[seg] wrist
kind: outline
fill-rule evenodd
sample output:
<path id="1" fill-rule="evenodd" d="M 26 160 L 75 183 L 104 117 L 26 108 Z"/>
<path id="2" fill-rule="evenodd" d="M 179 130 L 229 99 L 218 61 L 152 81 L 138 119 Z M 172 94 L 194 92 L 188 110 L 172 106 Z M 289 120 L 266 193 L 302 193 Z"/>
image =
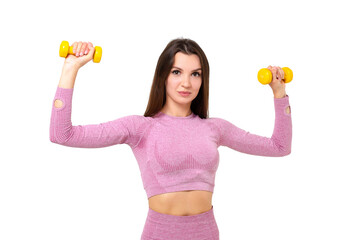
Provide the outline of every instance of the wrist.
<path id="1" fill-rule="evenodd" d="M 282 98 L 286 96 L 286 92 L 278 92 L 274 93 L 274 98 Z"/>
<path id="2" fill-rule="evenodd" d="M 64 63 L 63 68 L 63 72 L 72 73 L 77 73 L 80 68 L 81 67 L 79 67 L 74 64 L 68 63 Z"/>
<path id="3" fill-rule="evenodd" d="M 60 81 L 58 87 L 65 88 L 74 88 L 75 80 L 78 72 L 78 68 L 72 65 L 68 64 L 64 64 L 63 69 L 61 75 Z"/>

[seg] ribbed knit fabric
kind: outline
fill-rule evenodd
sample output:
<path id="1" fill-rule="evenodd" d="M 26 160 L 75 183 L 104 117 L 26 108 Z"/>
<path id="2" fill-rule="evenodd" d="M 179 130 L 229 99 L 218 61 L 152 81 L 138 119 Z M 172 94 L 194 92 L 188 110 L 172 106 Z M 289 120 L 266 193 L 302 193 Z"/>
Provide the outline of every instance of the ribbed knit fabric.
<path id="1" fill-rule="evenodd" d="M 194 113 L 186 117 L 177 117 L 158 112 L 154 117 L 145 117 L 141 115 L 130 115 L 118 118 L 114 120 L 98 124 L 82 125 L 73 126 L 71 120 L 71 113 L 73 90 L 57 87 L 52 106 L 52 112 L 50 126 L 50 141 L 64 146 L 84 148 L 95 148 L 106 147 L 118 144 L 128 144 L 131 148 L 136 159 L 141 173 L 144 188 L 148 198 L 155 195 L 170 192 L 190 190 L 203 190 L 213 192 L 215 184 L 215 177 L 219 162 L 218 146 L 225 146 L 240 152 L 255 155 L 277 157 L 288 155 L 291 151 L 292 131 L 291 113 L 286 113 L 286 109 L 289 105 L 289 96 L 282 98 L 274 98 L 275 114 L 275 124 L 271 138 L 261 136 L 248 132 L 221 118 L 212 118 L 202 119 Z M 55 108 L 54 103 L 57 98 L 63 102 L 62 108 Z"/>
<path id="2" fill-rule="evenodd" d="M 141 236 L 141 240 L 210 240 L 219 240 L 219 229 L 215 217 L 214 212 L 213 207 L 205 212 L 193 215 L 184 216 L 172 215 L 161 213 L 153 210 L 149 208 L 146 220 L 143 231 Z"/>

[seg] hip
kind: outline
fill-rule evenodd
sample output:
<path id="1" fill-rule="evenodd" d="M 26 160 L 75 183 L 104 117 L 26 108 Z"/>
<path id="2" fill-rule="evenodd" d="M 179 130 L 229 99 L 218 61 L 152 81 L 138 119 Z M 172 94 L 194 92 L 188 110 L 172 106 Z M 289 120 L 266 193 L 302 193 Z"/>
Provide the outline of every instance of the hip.
<path id="1" fill-rule="evenodd" d="M 186 240 L 190 239 L 195 240 L 219 240 L 219 232 L 217 224 L 215 218 L 214 214 L 213 205 L 210 210 L 199 214 L 185 216 L 171 215 L 158 212 L 153 210 L 149 208 L 143 231 L 141 236 L 141 240 L 167 240 L 171 239 L 182 240 Z"/>

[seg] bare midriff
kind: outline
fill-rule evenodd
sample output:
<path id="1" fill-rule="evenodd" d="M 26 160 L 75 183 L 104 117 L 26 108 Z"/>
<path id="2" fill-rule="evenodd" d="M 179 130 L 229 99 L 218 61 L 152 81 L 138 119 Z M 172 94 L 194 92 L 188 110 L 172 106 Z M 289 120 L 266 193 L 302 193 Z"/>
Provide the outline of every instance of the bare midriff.
<path id="1" fill-rule="evenodd" d="M 190 190 L 186 191 L 171 192 L 162 194 L 154 195 L 148 199 L 149 204 L 149 208 L 157 212 L 165 214 L 181 216 L 186 216 L 199 214 L 208 211 L 212 208 L 212 192 L 200 190 Z"/>

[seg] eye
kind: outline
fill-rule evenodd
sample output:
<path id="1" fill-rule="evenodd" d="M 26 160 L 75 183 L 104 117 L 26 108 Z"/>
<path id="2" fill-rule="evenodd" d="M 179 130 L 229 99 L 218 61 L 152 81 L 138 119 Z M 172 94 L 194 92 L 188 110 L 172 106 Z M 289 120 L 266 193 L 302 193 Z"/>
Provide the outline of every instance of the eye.
<path id="1" fill-rule="evenodd" d="M 177 73 L 181 73 L 177 70 L 175 70 L 171 72 L 174 74 L 177 75 L 179 74 Z"/>
<path id="2" fill-rule="evenodd" d="M 193 74 L 197 74 L 197 78 L 198 77 L 202 75 L 198 72 L 194 72 Z"/>

